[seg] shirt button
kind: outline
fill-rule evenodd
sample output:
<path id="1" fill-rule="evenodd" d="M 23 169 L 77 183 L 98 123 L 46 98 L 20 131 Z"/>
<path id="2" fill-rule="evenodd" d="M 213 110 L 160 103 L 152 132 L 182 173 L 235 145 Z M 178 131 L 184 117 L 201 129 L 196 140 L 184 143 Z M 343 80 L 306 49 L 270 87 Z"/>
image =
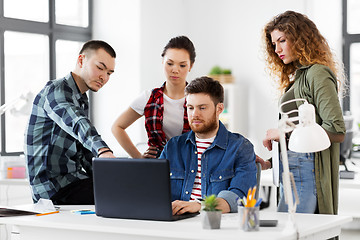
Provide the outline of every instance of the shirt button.
<path id="1" fill-rule="evenodd" d="M 222 176 L 219 176 L 219 179 L 222 179 Z"/>
<path id="2" fill-rule="evenodd" d="M 194 170 L 191 170 L 191 173 L 194 173 Z"/>
<path id="3" fill-rule="evenodd" d="M 189 194 L 189 192 L 187 191 L 184 193 Z"/>
<path id="4" fill-rule="evenodd" d="M 195 150 L 195 154 L 198 154 L 197 150 L 196 152 Z"/>
<path id="5" fill-rule="evenodd" d="M 172 173 L 170 173 L 170 176 L 172 176 Z"/>

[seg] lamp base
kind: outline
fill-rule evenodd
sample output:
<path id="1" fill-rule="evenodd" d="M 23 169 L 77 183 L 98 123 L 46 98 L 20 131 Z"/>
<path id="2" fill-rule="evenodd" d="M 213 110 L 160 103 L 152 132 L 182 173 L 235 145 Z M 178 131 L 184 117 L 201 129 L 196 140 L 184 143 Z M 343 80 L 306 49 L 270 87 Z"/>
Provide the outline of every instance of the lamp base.
<path id="1" fill-rule="evenodd" d="M 354 179 L 355 175 L 355 172 L 353 171 L 341 170 L 339 173 L 340 179 Z"/>

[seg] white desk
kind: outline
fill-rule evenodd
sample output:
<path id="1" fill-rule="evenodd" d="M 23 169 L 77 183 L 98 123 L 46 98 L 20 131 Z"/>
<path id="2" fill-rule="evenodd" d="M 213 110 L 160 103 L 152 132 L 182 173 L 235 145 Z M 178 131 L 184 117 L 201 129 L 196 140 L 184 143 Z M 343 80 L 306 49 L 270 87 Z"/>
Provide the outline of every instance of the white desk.
<path id="1" fill-rule="evenodd" d="M 29 186 L 29 180 L 27 179 L 0 179 L 0 185 L 10 185 L 25 186 Z"/>
<path id="2" fill-rule="evenodd" d="M 355 175 L 354 179 L 339 179 L 339 215 L 349 215 L 353 217 L 353 221 L 350 223 L 343 226 L 344 229 L 353 229 L 360 230 L 360 207 L 358 203 L 358 199 L 360 198 L 360 159 L 352 159 L 352 162 L 356 164 L 355 166 L 349 162 L 347 162 L 348 169 L 355 171 Z"/>
<path id="3" fill-rule="evenodd" d="M 238 214 L 223 214 L 220 230 L 204 230 L 201 225 L 200 216 L 174 222 L 148 221 L 104 218 L 93 215 L 80 215 L 72 214 L 69 210 L 76 209 L 89 208 L 93 209 L 93 206 L 61 206 L 61 213 L 42 216 L 34 216 L 8 217 L 0 218 L 0 224 L 12 224 L 20 234 L 22 240 L 34 239 L 38 240 L 47 239 L 57 240 L 72 239 L 105 239 L 109 240 L 116 239 L 201 239 L 211 240 L 228 239 L 282 239 L 287 240 L 296 238 L 292 234 L 283 232 L 289 216 L 285 213 L 269 212 L 260 212 L 260 219 L 279 219 L 278 227 L 267 228 L 261 227 L 259 232 L 244 232 L 238 228 Z M 296 219 L 299 230 L 300 239 L 326 239 L 340 234 L 341 230 L 341 225 L 351 221 L 352 217 L 346 216 L 322 215 L 296 214 Z"/>

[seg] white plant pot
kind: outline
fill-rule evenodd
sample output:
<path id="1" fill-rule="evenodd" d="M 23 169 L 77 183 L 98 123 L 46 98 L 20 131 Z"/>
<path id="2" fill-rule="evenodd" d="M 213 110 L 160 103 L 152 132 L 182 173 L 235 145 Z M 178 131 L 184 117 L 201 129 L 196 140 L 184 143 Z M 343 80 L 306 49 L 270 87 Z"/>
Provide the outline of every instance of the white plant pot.
<path id="1" fill-rule="evenodd" d="M 220 229 L 221 218 L 222 212 L 220 211 L 201 211 L 201 217 L 202 225 L 204 229 Z"/>

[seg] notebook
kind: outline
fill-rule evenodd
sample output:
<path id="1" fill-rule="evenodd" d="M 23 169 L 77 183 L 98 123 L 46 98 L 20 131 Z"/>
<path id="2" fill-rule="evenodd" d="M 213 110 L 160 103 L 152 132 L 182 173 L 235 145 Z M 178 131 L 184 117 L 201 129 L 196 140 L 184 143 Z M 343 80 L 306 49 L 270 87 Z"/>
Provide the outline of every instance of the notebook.
<path id="1" fill-rule="evenodd" d="M 199 213 L 172 216 L 171 193 L 170 181 L 169 164 L 168 160 L 162 159 L 142 159 L 120 158 L 93 158 L 93 165 L 94 192 L 95 204 L 95 211 L 97 216 L 116 218 L 171 221 L 182 219 L 194 216 Z"/>

